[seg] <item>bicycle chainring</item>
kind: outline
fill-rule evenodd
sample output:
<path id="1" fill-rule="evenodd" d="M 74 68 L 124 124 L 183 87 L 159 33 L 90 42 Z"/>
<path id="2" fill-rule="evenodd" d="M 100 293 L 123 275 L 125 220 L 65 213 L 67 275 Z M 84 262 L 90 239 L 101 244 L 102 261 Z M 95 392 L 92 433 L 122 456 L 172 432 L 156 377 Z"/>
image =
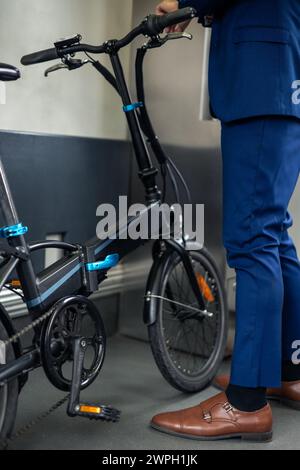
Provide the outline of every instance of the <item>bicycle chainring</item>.
<path id="1" fill-rule="evenodd" d="M 50 382 L 58 389 L 64 391 L 70 391 L 72 376 L 73 350 L 73 339 L 78 336 L 83 337 L 88 342 L 88 346 L 84 361 L 81 386 L 82 390 L 88 387 L 97 377 L 104 362 L 106 346 L 106 336 L 102 319 L 98 310 L 92 301 L 82 296 L 72 296 L 60 300 L 53 308 L 53 313 L 49 319 L 44 323 L 41 333 L 41 357 L 44 370 Z"/>

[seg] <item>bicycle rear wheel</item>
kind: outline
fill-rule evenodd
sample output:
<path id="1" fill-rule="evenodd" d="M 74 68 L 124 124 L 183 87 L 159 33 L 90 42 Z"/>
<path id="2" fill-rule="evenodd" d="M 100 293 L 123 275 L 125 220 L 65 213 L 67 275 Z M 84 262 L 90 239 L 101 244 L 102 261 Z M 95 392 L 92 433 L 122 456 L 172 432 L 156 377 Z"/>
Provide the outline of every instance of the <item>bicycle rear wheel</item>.
<path id="1" fill-rule="evenodd" d="M 19 390 L 18 387 L 18 378 L 12 380 L 4 385 L 0 386 L 0 450 L 3 443 L 11 434 L 14 426 L 16 416 Z M 10 344 L 6 349 L 6 362 L 14 361 L 15 357 L 14 350 Z M 4 341 L 8 338 L 7 333 L 0 319 L 0 341 Z"/>
<path id="2" fill-rule="evenodd" d="M 155 323 L 148 327 L 149 336 L 152 350 L 155 360 L 163 376 L 172 386 L 181 391 L 190 393 L 199 391 L 206 387 L 214 377 L 223 359 L 227 340 L 228 320 L 228 315 L 225 291 L 219 271 L 213 258 L 206 249 L 196 252 L 191 252 L 190 254 L 197 279 L 204 298 L 208 314 L 204 315 L 199 314 L 199 307 L 180 257 L 175 253 L 171 252 L 162 258 L 161 275 L 154 290 L 153 297 L 150 301 L 157 305 L 157 319 Z"/>

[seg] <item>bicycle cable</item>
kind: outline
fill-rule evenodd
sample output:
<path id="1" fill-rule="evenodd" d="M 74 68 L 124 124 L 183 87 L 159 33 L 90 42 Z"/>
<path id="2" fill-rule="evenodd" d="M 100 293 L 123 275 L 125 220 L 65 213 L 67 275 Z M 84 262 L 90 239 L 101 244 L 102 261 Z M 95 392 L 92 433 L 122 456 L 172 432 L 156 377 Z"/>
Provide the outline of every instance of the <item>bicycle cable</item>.
<path id="1" fill-rule="evenodd" d="M 186 182 L 182 174 L 178 168 L 173 160 L 169 157 L 166 158 L 174 170 L 181 182 L 186 193 L 186 196 L 189 204 L 192 204 L 192 199 L 190 191 Z"/>
<path id="2" fill-rule="evenodd" d="M 22 300 L 23 302 L 24 300 L 24 296 L 16 289 L 7 284 L 6 284 L 2 287 L 12 292 L 16 295 L 20 297 Z"/>

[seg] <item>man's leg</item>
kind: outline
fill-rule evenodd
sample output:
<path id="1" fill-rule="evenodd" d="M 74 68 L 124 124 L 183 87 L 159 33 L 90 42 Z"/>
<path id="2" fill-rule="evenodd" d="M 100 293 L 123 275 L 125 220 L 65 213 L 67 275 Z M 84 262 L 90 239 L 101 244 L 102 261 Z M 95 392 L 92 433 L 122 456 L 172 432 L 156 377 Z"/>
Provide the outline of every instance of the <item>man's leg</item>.
<path id="1" fill-rule="evenodd" d="M 224 242 L 227 252 L 229 265 L 237 270 L 237 289 L 236 306 L 237 326 L 231 378 L 231 387 L 253 388 L 278 387 L 281 383 L 281 353 L 282 317 L 284 286 L 280 254 L 280 248 L 288 205 L 298 178 L 300 162 L 300 122 L 293 119 L 265 117 L 223 125 L 222 138 L 224 173 Z"/>
<path id="2" fill-rule="evenodd" d="M 296 358 L 299 361 L 300 354 L 297 354 L 300 348 L 300 262 L 292 239 L 289 235 L 287 229 L 283 233 L 282 241 L 280 247 L 280 252 L 281 266 L 283 275 L 284 287 L 284 295 L 282 339 L 282 359 L 283 363 L 282 372 L 282 380 L 287 382 L 300 381 L 300 365 L 295 363 Z"/>
<path id="3" fill-rule="evenodd" d="M 159 414 L 152 419 L 151 424 L 155 429 L 176 435 L 200 439 L 218 439 L 226 437 L 240 437 L 244 439 L 269 440 L 272 436 L 272 413 L 270 407 L 266 402 L 266 386 L 281 386 L 281 354 L 282 312 L 284 300 L 284 276 L 282 270 L 280 253 L 288 204 L 296 184 L 299 170 L 300 153 L 298 149 L 300 141 L 300 121 L 267 117 L 223 125 L 222 138 L 224 169 L 224 241 L 228 256 L 228 262 L 237 272 L 237 326 L 231 382 L 226 392 L 219 394 L 195 407 L 179 411 Z"/>

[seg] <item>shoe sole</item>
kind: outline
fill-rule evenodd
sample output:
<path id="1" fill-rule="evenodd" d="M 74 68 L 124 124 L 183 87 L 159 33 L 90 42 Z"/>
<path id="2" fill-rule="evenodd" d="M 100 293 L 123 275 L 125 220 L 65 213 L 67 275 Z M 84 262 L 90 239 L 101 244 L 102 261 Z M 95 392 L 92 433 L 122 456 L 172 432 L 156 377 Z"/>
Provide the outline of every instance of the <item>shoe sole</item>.
<path id="1" fill-rule="evenodd" d="M 300 402 L 299 402 L 295 400 L 291 400 L 277 396 L 271 395 L 273 396 L 267 396 L 267 399 L 270 401 L 275 401 L 283 405 L 293 409 L 296 410 L 300 411 Z"/>
<path id="2" fill-rule="evenodd" d="M 180 433 L 173 431 L 167 429 L 153 424 L 150 424 L 152 428 L 159 432 L 177 437 L 183 438 L 191 440 L 202 441 L 214 441 L 234 439 L 240 439 L 244 441 L 254 442 L 259 443 L 267 443 L 272 441 L 273 437 L 273 432 L 261 433 L 244 433 L 225 435 L 216 436 L 212 437 L 204 436 L 199 436 L 191 435 Z"/>
<path id="3" fill-rule="evenodd" d="M 270 401 L 275 401 L 279 403 L 284 406 L 286 406 L 295 410 L 296 410 L 300 411 L 300 401 L 292 400 L 286 399 L 288 398 L 283 398 L 279 396 L 274 395 L 270 395 L 266 398 Z M 224 389 L 220 386 L 217 384 L 213 383 L 213 386 L 217 389 L 224 392 Z"/>

